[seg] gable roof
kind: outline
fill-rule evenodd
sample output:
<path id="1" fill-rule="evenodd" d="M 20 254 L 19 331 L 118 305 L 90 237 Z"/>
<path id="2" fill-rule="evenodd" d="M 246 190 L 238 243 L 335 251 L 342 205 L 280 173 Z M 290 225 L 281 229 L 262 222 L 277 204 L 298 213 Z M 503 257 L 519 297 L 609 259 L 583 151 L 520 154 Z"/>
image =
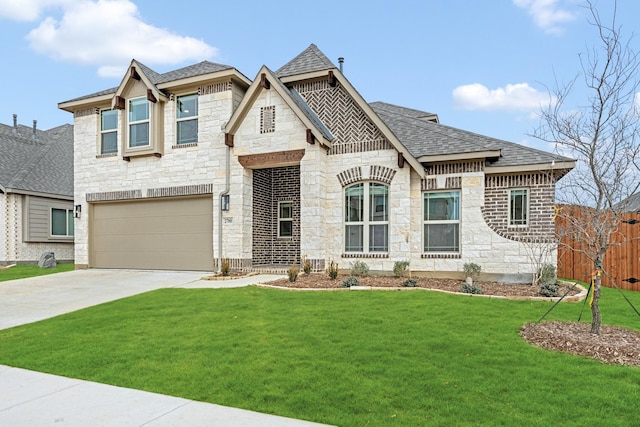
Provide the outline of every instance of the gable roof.
<path id="1" fill-rule="evenodd" d="M 69 199 L 73 199 L 73 126 L 68 124 L 44 131 L 36 131 L 36 136 L 34 140 L 32 128 L 21 126 L 15 127 L 0 124 L 0 190 L 10 193 L 31 194 Z"/>
<path id="2" fill-rule="evenodd" d="M 288 76 L 336 68 L 334 64 L 319 50 L 315 44 L 311 44 L 310 46 L 286 64 L 284 65 L 275 72 L 275 75 L 280 78 Z"/>
<path id="3" fill-rule="evenodd" d="M 421 162 L 429 162 L 446 161 L 475 158 L 479 159 L 484 158 L 488 159 L 487 172 L 497 172 L 509 168 L 518 168 L 518 170 L 530 170 L 548 169 L 553 162 L 554 168 L 560 169 L 573 167 L 575 163 L 572 159 L 532 148 L 448 126 L 429 120 L 424 120 L 432 114 L 381 102 L 374 102 L 369 105 L 395 134 L 403 145 Z"/>
<path id="4" fill-rule="evenodd" d="M 260 92 L 267 89 L 263 88 L 261 83 L 262 75 L 267 79 L 271 86 L 271 90 L 275 90 L 294 113 L 305 125 L 313 134 L 316 139 L 326 146 L 331 146 L 331 141 L 335 138 L 329 130 L 294 89 L 287 88 L 269 68 L 263 65 L 238 107 L 232 115 L 225 128 L 225 133 L 235 134 L 242 121 L 252 106 Z"/>
<path id="5" fill-rule="evenodd" d="M 205 61 L 178 69 L 162 73 L 158 73 L 147 66 L 134 59 L 127 70 L 132 66 L 135 66 L 137 71 L 146 77 L 149 84 L 156 86 L 213 73 L 224 71 L 234 71 L 249 85 L 250 81 L 240 73 L 232 66 Z M 130 75 L 128 71 L 125 76 L 121 85 L 59 103 L 59 108 L 66 109 L 67 105 L 80 101 L 103 96 L 116 94 L 118 91 L 128 79 Z"/>

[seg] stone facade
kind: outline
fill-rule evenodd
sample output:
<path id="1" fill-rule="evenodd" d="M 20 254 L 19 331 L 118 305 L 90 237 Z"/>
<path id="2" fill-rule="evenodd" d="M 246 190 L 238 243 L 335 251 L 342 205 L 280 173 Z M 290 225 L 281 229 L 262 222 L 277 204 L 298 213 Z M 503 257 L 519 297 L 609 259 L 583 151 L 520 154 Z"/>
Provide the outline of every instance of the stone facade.
<path id="1" fill-rule="evenodd" d="M 556 178 L 539 173 L 486 174 L 484 159 L 423 164 L 424 170 L 405 162 L 397 149 L 349 89 L 338 81 L 333 86 L 325 77 L 290 83 L 285 90 L 274 82 L 260 87 L 254 84 L 243 102 L 244 91 L 229 81 L 199 87 L 198 142 L 176 146 L 175 101 L 173 97 L 161 105 L 164 117 L 162 157 L 140 156 L 124 161 L 121 152 L 114 156 L 99 155 L 99 107 L 91 114 L 84 109 L 75 115 L 75 199 L 88 214 L 76 221 L 76 264 L 89 264 L 89 221 L 92 204 L 112 201 L 211 194 L 214 214 L 212 242 L 216 269 L 221 258 L 229 260 L 232 269 L 243 270 L 284 266 L 307 258 L 315 271 L 323 271 L 331 260 L 345 270 L 357 259 L 366 262 L 373 271 L 391 272 L 396 261 L 409 260 L 411 270 L 417 274 L 460 277 L 465 263 L 479 263 L 486 277 L 509 281 L 527 281 L 534 267 L 530 259 L 541 249 L 535 244 L 551 241 L 553 236 L 553 203 Z M 345 188 L 358 183 L 382 183 L 388 190 L 388 251 L 348 253 L 345 246 Z M 460 193 L 459 251 L 445 253 L 425 253 L 424 193 L 454 190 Z M 509 227 L 508 222 L 508 190 L 527 187 L 530 201 L 529 221 L 526 227 Z M 292 236 L 278 237 L 278 206 L 279 202 L 293 202 Z M 322 141 L 310 136 L 314 122 L 307 110 L 295 107 L 294 93 L 298 94 L 331 134 Z M 228 185 L 229 209 L 221 213 L 218 196 Z M 230 121 L 238 121 L 231 134 L 225 136 Z M 122 132 L 118 132 L 118 146 L 123 147 Z M 122 127 L 126 118 L 121 111 L 119 118 Z"/>

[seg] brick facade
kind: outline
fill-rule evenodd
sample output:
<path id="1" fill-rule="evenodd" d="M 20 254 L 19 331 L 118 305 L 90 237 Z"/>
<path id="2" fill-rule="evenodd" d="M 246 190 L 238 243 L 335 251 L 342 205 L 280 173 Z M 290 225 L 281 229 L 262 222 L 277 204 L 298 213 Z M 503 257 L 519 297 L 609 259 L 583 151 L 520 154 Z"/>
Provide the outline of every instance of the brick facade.
<path id="1" fill-rule="evenodd" d="M 300 263 L 300 166 L 295 166 L 264 169 L 253 170 L 253 242 L 252 257 L 254 266 L 265 265 L 290 265 L 295 262 Z M 278 203 L 290 200 L 293 204 L 293 237 L 278 238 Z"/>

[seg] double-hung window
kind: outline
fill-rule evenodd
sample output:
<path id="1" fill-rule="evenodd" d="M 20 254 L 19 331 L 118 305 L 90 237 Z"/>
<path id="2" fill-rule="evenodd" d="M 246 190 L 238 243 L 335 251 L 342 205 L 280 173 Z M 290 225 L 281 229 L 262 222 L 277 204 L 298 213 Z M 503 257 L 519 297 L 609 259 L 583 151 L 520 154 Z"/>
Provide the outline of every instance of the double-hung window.
<path id="1" fill-rule="evenodd" d="M 146 97 L 129 99 L 128 121 L 129 129 L 128 148 L 145 147 L 150 145 L 150 104 Z"/>
<path id="2" fill-rule="evenodd" d="M 526 226 L 528 223 L 528 189 L 513 189 L 509 191 L 509 226 Z"/>
<path id="3" fill-rule="evenodd" d="M 388 186 L 378 183 L 366 182 L 352 185 L 345 189 L 345 252 L 371 253 L 388 252 L 388 239 L 389 215 Z"/>
<path id="4" fill-rule="evenodd" d="M 118 110 L 102 110 L 100 113 L 101 120 L 100 135 L 100 154 L 106 154 L 117 153 L 117 137 L 118 115 Z"/>
<path id="5" fill-rule="evenodd" d="M 56 237 L 72 237 L 74 234 L 74 221 L 73 210 L 67 209 L 51 208 L 50 221 L 50 228 L 51 236 Z"/>
<path id="6" fill-rule="evenodd" d="M 293 237 L 293 202 L 278 202 L 278 238 L 286 238 Z"/>
<path id="7" fill-rule="evenodd" d="M 184 144 L 197 143 L 198 139 L 198 94 L 189 94 L 191 95 L 178 96 L 176 103 L 177 137 L 176 144 L 179 145 Z"/>
<path id="8" fill-rule="evenodd" d="M 460 191 L 447 191 L 441 192 L 424 193 L 424 236 L 423 240 L 425 253 L 444 253 L 459 252 L 460 248 Z"/>

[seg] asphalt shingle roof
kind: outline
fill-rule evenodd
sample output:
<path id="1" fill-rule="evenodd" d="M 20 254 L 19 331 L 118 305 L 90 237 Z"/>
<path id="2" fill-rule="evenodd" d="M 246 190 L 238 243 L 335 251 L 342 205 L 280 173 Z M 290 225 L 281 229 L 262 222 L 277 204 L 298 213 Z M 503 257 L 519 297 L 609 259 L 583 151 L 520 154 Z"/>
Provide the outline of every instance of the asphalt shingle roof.
<path id="1" fill-rule="evenodd" d="M 312 44 L 301 53 L 275 72 L 276 76 L 280 78 L 292 75 L 300 74 L 334 68 L 336 68 L 334 64 L 319 50 L 315 44 Z"/>
<path id="2" fill-rule="evenodd" d="M 150 80 L 155 85 L 183 79 L 234 68 L 228 65 L 221 64 L 205 61 L 161 74 L 156 72 L 142 63 L 136 61 L 141 70 Z M 69 100 L 64 102 L 69 102 L 82 100 L 104 95 L 115 94 L 119 87 L 114 87 L 97 92 Z"/>
<path id="3" fill-rule="evenodd" d="M 0 186 L 13 191 L 26 191 L 73 197 L 73 126 L 68 124 L 44 131 L 38 130 L 34 140 L 32 127 L 19 126 L 16 133 L 14 127 L 0 124 Z"/>
<path id="4" fill-rule="evenodd" d="M 640 212 L 640 193 L 636 193 L 624 200 L 615 205 L 614 208 L 618 209 L 624 212 Z"/>
<path id="5" fill-rule="evenodd" d="M 380 102 L 374 102 L 369 105 L 414 157 L 477 153 L 496 150 L 500 150 L 502 156 L 490 164 L 494 166 L 515 166 L 556 162 L 570 162 L 572 159 L 506 141 L 493 138 L 426 120 L 425 117 L 434 116 L 429 113 Z"/>

